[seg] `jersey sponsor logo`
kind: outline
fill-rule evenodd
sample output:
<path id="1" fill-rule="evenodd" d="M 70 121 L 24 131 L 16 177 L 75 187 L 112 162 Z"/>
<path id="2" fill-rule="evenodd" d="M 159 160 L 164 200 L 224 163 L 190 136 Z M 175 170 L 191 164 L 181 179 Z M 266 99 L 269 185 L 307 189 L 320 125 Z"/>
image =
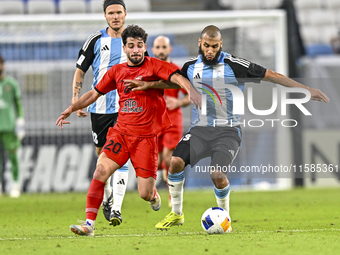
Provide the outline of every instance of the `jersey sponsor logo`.
<path id="1" fill-rule="evenodd" d="M 194 77 L 194 79 L 201 79 L 200 74 L 198 72 Z"/>
<path id="2" fill-rule="evenodd" d="M 85 56 L 82 54 L 79 58 L 77 62 L 78 65 L 81 65 L 85 59 Z"/>
<path id="3" fill-rule="evenodd" d="M 138 107 L 137 105 L 137 101 L 136 101 L 132 99 L 128 99 L 124 102 L 124 106 L 121 110 L 121 112 L 132 113 L 136 113 L 141 112 L 143 111 L 143 107 L 142 106 Z"/>
<path id="4" fill-rule="evenodd" d="M 125 185 L 125 183 L 124 179 L 122 179 L 118 182 L 116 183 L 118 184 Z"/>
<path id="5" fill-rule="evenodd" d="M 141 76 L 137 76 L 135 80 L 140 81 L 144 80 L 143 79 L 143 77 Z"/>
<path id="6" fill-rule="evenodd" d="M 106 45 L 104 45 L 101 49 L 101 51 L 104 51 L 109 50 L 109 47 Z"/>

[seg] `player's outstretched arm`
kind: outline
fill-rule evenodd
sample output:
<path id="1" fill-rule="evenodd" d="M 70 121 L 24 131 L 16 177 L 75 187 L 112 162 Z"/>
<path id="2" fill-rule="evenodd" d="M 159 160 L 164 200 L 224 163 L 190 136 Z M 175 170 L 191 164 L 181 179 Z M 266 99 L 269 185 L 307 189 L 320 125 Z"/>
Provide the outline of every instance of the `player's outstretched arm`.
<path id="1" fill-rule="evenodd" d="M 63 124 L 70 124 L 70 122 L 65 120 L 71 115 L 72 111 L 73 112 L 86 107 L 95 102 L 101 95 L 95 89 L 91 89 L 93 90 L 87 92 L 82 96 L 75 102 L 66 109 L 57 120 L 56 123 L 56 125 L 60 126 L 61 130 L 63 128 Z"/>
<path id="2" fill-rule="evenodd" d="M 186 78 L 181 75 L 177 73 L 176 73 L 171 76 L 171 78 L 170 82 L 168 81 L 163 80 L 155 81 L 141 81 L 126 79 L 124 81 L 126 87 L 131 88 L 132 91 L 144 90 L 152 88 L 157 89 L 178 89 L 182 88 L 187 91 L 188 94 L 190 94 L 190 83 Z"/>
<path id="3" fill-rule="evenodd" d="M 190 100 L 188 95 L 186 95 L 186 96 L 180 99 L 174 97 L 168 96 L 165 97 L 166 105 L 169 110 L 173 110 L 182 107 L 184 107 L 190 104 Z"/>
<path id="4" fill-rule="evenodd" d="M 267 69 L 267 70 L 263 79 L 264 81 L 268 81 L 270 82 L 279 84 L 283 86 L 290 87 L 294 87 L 303 88 L 309 90 L 311 94 L 311 99 L 328 103 L 330 100 L 321 90 L 317 89 L 311 88 L 293 80 L 293 79 L 287 77 L 281 74 L 275 72 L 271 70 Z"/>
<path id="5" fill-rule="evenodd" d="M 140 81 L 127 79 L 125 80 L 124 81 L 124 85 L 129 88 L 133 91 L 145 90 L 150 88 L 159 89 L 178 89 L 182 88 L 178 85 L 174 83 L 163 80 L 155 81 Z"/>
<path id="6" fill-rule="evenodd" d="M 190 101 L 198 107 L 201 108 L 201 96 L 188 79 L 178 73 L 175 73 L 175 74 L 171 76 L 171 82 L 179 84 L 181 87 L 187 91 Z"/>
<path id="7" fill-rule="evenodd" d="M 77 68 L 74 75 L 72 90 L 73 91 L 72 102 L 73 103 L 77 101 L 79 97 L 80 93 L 81 90 L 84 82 L 84 78 L 85 74 L 81 69 Z M 86 117 L 87 115 L 87 113 L 81 109 L 80 109 L 75 112 L 79 117 Z"/>

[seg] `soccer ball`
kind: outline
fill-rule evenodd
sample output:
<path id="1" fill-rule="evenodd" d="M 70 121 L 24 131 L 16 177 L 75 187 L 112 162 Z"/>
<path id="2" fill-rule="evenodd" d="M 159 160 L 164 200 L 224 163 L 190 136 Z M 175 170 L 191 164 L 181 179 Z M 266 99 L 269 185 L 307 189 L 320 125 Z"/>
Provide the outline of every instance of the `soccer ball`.
<path id="1" fill-rule="evenodd" d="M 219 207 L 214 207 L 207 209 L 203 214 L 201 219 L 201 223 L 203 230 L 209 234 L 223 234 L 231 231 L 231 224 L 228 213 L 223 209 Z"/>

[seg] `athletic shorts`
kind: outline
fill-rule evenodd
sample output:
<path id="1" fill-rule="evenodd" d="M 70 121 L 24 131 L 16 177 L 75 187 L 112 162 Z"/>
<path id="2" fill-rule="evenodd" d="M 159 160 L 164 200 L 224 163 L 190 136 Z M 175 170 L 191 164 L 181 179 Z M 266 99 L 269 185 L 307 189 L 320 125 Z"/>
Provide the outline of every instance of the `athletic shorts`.
<path id="1" fill-rule="evenodd" d="M 116 162 L 119 166 L 123 166 L 127 161 L 130 158 L 135 170 L 137 176 L 144 178 L 153 177 L 155 180 L 157 177 L 157 169 L 158 153 L 157 149 L 156 136 L 152 137 L 139 137 L 127 135 L 120 132 L 114 128 L 109 128 L 107 136 L 107 140 L 103 147 L 102 152 L 103 152 L 111 159 Z"/>
<path id="2" fill-rule="evenodd" d="M 108 114 L 101 114 L 91 113 L 91 117 L 92 133 L 94 144 L 97 147 L 103 147 L 106 141 L 106 136 L 109 128 L 114 126 L 116 122 L 118 115 L 118 113 Z"/>
<path id="3" fill-rule="evenodd" d="M 6 151 L 10 151 L 15 150 L 20 147 L 21 144 L 14 131 L 12 132 L 0 132 L 0 148 L 2 142 Z"/>
<path id="4" fill-rule="evenodd" d="M 190 132 L 183 136 L 183 137 L 173 152 L 173 156 L 182 158 L 186 165 L 190 164 L 192 167 L 200 160 L 207 157 L 211 157 L 211 165 L 227 166 L 231 165 L 237 154 L 240 148 L 242 133 L 240 127 L 202 127 L 199 126 L 191 128 Z"/>
<path id="5" fill-rule="evenodd" d="M 158 151 L 159 153 L 162 152 L 164 147 L 168 148 L 168 149 L 172 150 L 176 147 L 182 136 L 183 131 L 182 130 L 182 126 L 173 125 L 172 127 L 160 133 L 157 138 L 158 147 Z"/>

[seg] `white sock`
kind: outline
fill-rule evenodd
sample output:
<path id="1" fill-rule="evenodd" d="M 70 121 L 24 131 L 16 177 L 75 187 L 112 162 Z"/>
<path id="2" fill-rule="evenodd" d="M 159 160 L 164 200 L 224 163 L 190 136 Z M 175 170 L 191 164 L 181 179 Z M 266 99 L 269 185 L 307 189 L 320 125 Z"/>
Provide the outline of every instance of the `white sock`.
<path id="1" fill-rule="evenodd" d="M 183 188 L 185 179 L 184 176 L 184 171 L 182 171 L 182 172 L 174 174 L 169 173 L 168 178 L 169 192 L 171 197 L 172 205 L 172 212 L 174 212 L 179 215 L 182 215 L 183 211 Z"/>
<path id="2" fill-rule="evenodd" d="M 114 201 L 113 205 L 112 210 L 120 211 L 121 213 L 121 209 L 126 190 L 126 188 L 128 180 L 128 171 L 122 171 L 118 170 L 114 173 L 113 190 L 113 201 Z"/>
<path id="3" fill-rule="evenodd" d="M 94 229 L 95 225 L 95 220 L 86 219 L 87 224 L 93 227 Z"/>
<path id="4" fill-rule="evenodd" d="M 112 190 L 111 183 L 111 175 L 106 182 L 104 189 L 104 192 L 103 201 L 107 201 L 107 200 L 111 194 Z"/>
<path id="5" fill-rule="evenodd" d="M 227 211 L 230 219 L 229 205 L 230 193 L 230 184 L 223 189 L 218 189 L 215 187 L 214 186 L 215 195 L 218 207 L 220 207 Z"/>

